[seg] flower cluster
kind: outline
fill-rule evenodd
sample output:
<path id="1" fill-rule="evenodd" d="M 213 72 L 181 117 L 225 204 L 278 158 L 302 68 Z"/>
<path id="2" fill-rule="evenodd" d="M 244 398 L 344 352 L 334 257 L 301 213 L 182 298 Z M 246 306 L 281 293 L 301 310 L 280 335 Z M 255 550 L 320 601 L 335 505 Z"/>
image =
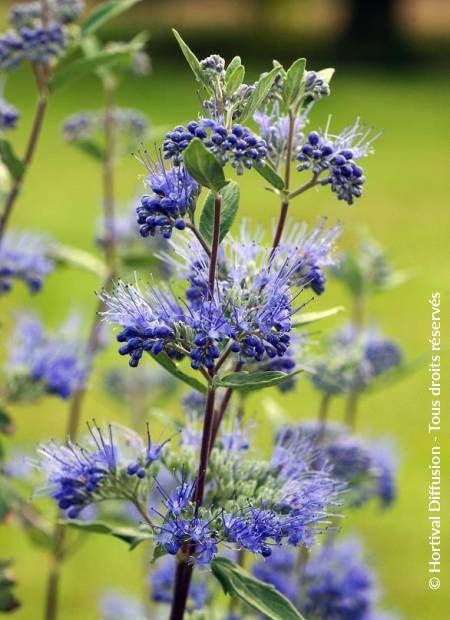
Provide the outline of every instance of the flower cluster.
<path id="1" fill-rule="evenodd" d="M 392 445 L 384 440 L 369 442 L 348 433 L 348 429 L 344 426 L 332 425 L 327 425 L 326 432 L 322 433 L 320 425 L 305 423 L 300 425 L 305 435 L 309 436 L 312 441 L 320 442 L 323 451 L 322 455 L 331 468 L 334 476 L 347 484 L 346 501 L 351 505 L 360 506 L 374 497 L 378 498 L 383 507 L 389 506 L 394 500 L 396 496 L 396 461 L 395 452 Z"/>
<path id="2" fill-rule="evenodd" d="M 69 24 L 74 22 L 80 17 L 84 10 L 85 4 L 83 0 L 48 0 L 48 9 L 50 18 L 56 22 L 60 22 L 64 24 Z M 14 28 L 19 29 L 33 26 L 42 19 L 42 3 L 37 0 L 16 5 L 12 7 L 9 17 L 9 21 Z"/>
<path id="3" fill-rule="evenodd" d="M 308 559 L 303 567 L 297 569 L 295 554 L 288 549 L 279 549 L 266 561 L 256 563 L 253 568 L 254 576 L 274 586 L 288 598 L 306 617 L 321 620 L 372 620 L 387 617 L 376 609 L 379 597 L 379 591 L 372 572 L 365 562 L 361 545 L 356 539 L 347 539 L 337 543 L 330 541 Z"/>
<path id="4" fill-rule="evenodd" d="M 66 141 L 70 143 L 83 142 L 94 138 L 98 132 L 104 130 L 106 119 L 106 112 L 96 112 L 84 111 L 69 116 L 65 121 L 62 130 L 63 136 Z M 149 130 L 149 124 L 146 116 L 137 110 L 126 108 L 115 108 L 112 117 L 114 123 L 117 131 L 121 138 L 126 139 L 130 139 L 133 143 L 146 137 Z"/>
<path id="5" fill-rule="evenodd" d="M 40 26 L 32 27 L 23 27 L 17 30 L 10 30 L 0 36 L 0 69 L 5 70 L 9 70 L 17 67 L 21 62 L 26 61 L 41 65 L 47 65 L 56 59 L 64 55 L 67 45 L 66 33 L 63 26 L 59 23 L 55 22 L 46 27 Z"/>
<path id="6" fill-rule="evenodd" d="M 211 119 L 202 119 L 189 122 L 186 127 L 178 125 L 173 131 L 166 133 L 163 145 L 164 158 L 173 160 L 174 165 L 179 165 L 182 161 L 183 152 L 194 138 L 199 138 L 208 149 L 217 156 L 224 166 L 229 161 L 240 176 L 244 169 L 263 165 L 267 154 L 267 146 L 265 141 L 252 133 L 249 129 L 236 124 L 229 130 L 222 124 Z"/>
<path id="7" fill-rule="evenodd" d="M 186 226 L 185 216 L 194 212 L 197 198 L 200 192 L 200 187 L 188 173 L 183 165 L 173 166 L 167 170 L 162 159 L 158 158 L 155 162 L 146 153 L 144 161 L 148 174 L 145 183 L 152 193 L 142 197 L 139 205 L 136 210 L 140 233 L 142 237 L 154 236 L 157 232 L 167 239 L 171 237 L 173 227 L 179 230 L 184 230 Z"/>
<path id="8" fill-rule="evenodd" d="M 0 131 L 11 130 L 16 128 L 20 115 L 18 111 L 11 105 L 7 103 L 4 99 L 0 97 Z"/>
<path id="9" fill-rule="evenodd" d="M 330 95 L 330 88 L 328 83 L 324 77 L 321 74 L 314 71 L 307 71 L 304 78 L 304 96 L 306 100 L 317 100 L 321 98 L 326 97 Z"/>
<path id="10" fill-rule="evenodd" d="M 329 134 L 328 130 L 322 133 L 314 131 L 309 134 L 306 141 L 299 149 L 296 158 L 299 163 L 298 167 L 299 171 L 309 170 L 322 185 L 329 185 L 339 200 L 343 200 L 349 204 L 353 204 L 354 199 L 362 195 L 362 189 L 365 179 L 362 168 L 355 162 L 371 152 L 371 144 L 377 136 L 369 139 L 370 130 L 365 131 L 358 119 L 353 126 L 346 129 L 338 135 Z"/>
<path id="11" fill-rule="evenodd" d="M 395 342 L 382 336 L 372 328 L 361 330 L 349 323 L 332 335 L 328 342 L 325 354 L 315 363 L 312 381 L 315 386 L 322 391 L 332 394 L 338 394 L 361 391 L 368 388 L 378 377 L 399 366 L 402 362 L 402 352 Z"/>
<path id="12" fill-rule="evenodd" d="M 107 499 L 133 500 L 138 497 L 130 491 L 130 479 L 136 476 L 138 481 L 147 475 L 152 476 L 155 471 L 152 465 L 161 457 L 165 444 L 153 444 L 148 432 L 146 443 L 132 431 L 123 427 L 109 426 L 107 434 L 103 432 L 94 423 L 93 427 L 89 426 L 90 435 L 84 440 L 82 445 L 77 445 L 69 441 L 66 446 L 54 442 L 40 446 L 38 451 L 41 457 L 39 467 L 46 473 L 47 485 L 42 492 L 50 496 L 57 502 L 60 509 L 65 511 L 68 518 L 77 518 L 83 509 L 92 504 Z"/>
<path id="13" fill-rule="evenodd" d="M 258 125 L 260 134 L 267 144 L 267 158 L 275 170 L 278 170 L 286 160 L 288 148 L 288 143 L 290 127 L 290 119 L 288 115 L 281 115 L 277 101 L 270 112 L 267 110 L 254 112 L 254 120 Z M 302 132 L 307 122 L 307 110 L 301 116 L 294 119 L 292 146 L 292 151 L 293 155 L 297 152 L 304 141 L 304 136 Z"/>
<path id="14" fill-rule="evenodd" d="M 20 379 L 24 382 L 29 381 L 34 384 L 42 386 L 43 390 L 51 394 L 55 394 L 64 399 L 69 397 L 73 392 L 82 388 L 86 381 L 88 365 L 84 351 L 84 345 L 79 336 L 79 322 L 77 317 L 70 317 L 55 333 L 47 333 L 38 318 L 32 315 L 25 315 L 19 318 L 12 339 L 8 364 L 12 386 Z"/>
<path id="15" fill-rule="evenodd" d="M 293 314 L 299 310 L 295 305 L 297 294 L 294 289 L 298 287 L 313 286 L 318 290 L 317 278 L 310 275 L 330 261 L 329 254 L 340 227 L 325 232 L 323 221 L 308 235 L 304 227 L 293 228 L 290 237 L 292 243 L 281 246 L 277 252 L 271 254 L 271 249 L 262 247 L 243 227 L 240 242 L 229 236 L 219 257 L 218 273 L 213 292 L 209 291 L 208 278 L 209 259 L 197 240 L 177 239 L 177 245 L 172 247 L 178 256 L 164 255 L 175 272 L 185 277 L 189 284 L 186 294 L 186 305 L 178 300 L 169 289 L 154 287 L 143 292 L 138 285 L 129 285 L 119 282 L 112 293 L 105 292 L 102 296 L 107 309 L 103 314 L 107 320 L 122 327 L 117 339 L 125 344 L 118 351 L 123 355 L 131 355 L 131 365 L 136 366 L 145 350 L 155 355 L 163 351 L 177 360 L 188 354 L 193 368 L 212 368 L 221 354 L 228 350 L 242 360 L 258 362 L 285 357 L 289 348 Z"/>
<path id="16" fill-rule="evenodd" d="M 10 290 L 14 279 L 22 280 L 33 294 L 40 291 L 45 277 L 54 270 L 54 261 L 51 257 L 51 252 L 54 244 L 50 238 L 37 233 L 22 231 L 8 231 L 4 236 L 0 245 L 0 294 Z"/>

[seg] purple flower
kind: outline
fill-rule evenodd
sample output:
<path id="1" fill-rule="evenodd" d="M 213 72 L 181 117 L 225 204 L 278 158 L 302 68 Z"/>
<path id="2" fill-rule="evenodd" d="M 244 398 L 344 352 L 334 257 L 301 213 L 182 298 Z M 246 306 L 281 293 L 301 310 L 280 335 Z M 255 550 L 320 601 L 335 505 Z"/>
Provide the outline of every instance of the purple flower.
<path id="1" fill-rule="evenodd" d="M 298 171 L 310 170 L 316 178 L 321 177 L 320 182 L 323 186 L 329 184 L 339 200 L 343 200 L 349 204 L 353 204 L 354 199 L 362 195 L 362 187 L 365 181 L 362 168 L 355 162 L 371 152 L 371 144 L 378 136 L 373 137 L 369 139 L 370 130 L 365 131 L 360 125 L 358 119 L 353 126 L 346 129 L 338 135 L 329 134 L 327 129 L 323 134 L 314 131 L 309 134 L 305 143 L 300 148 L 296 158 L 299 162 Z"/>
<path id="2" fill-rule="evenodd" d="M 187 212 L 191 214 L 195 211 L 196 202 L 200 189 L 197 183 L 190 176 L 182 165 L 174 166 L 167 170 L 162 159 L 153 160 L 146 154 L 143 160 L 149 174 L 146 180 L 146 184 L 153 193 L 142 197 L 140 204 L 136 209 L 137 221 L 140 226 L 139 231 L 143 238 L 158 232 L 165 238 L 171 238 L 173 226 L 181 231 L 186 227 L 185 218 Z"/>
<path id="3" fill-rule="evenodd" d="M 164 545 L 168 553 L 174 556 L 185 542 L 190 541 L 195 545 L 195 558 L 199 565 L 209 564 L 216 554 L 218 541 L 216 537 L 216 532 L 211 529 L 211 522 L 203 518 L 193 516 L 191 519 L 176 518 L 166 520 L 160 529 L 157 539 L 160 544 Z"/>
<path id="4" fill-rule="evenodd" d="M 4 99 L 0 97 L 0 131 L 11 130 L 16 129 L 17 125 L 20 115 L 18 111 L 11 105 L 7 103 Z"/>
<path id="5" fill-rule="evenodd" d="M 35 233 L 23 231 L 8 231 L 3 238 L 0 245 L 0 293 L 9 291 L 12 287 L 12 282 L 15 278 L 26 283 L 31 293 L 37 293 L 41 288 L 45 277 L 54 270 L 54 261 L 50 255 L 54 242 L 48 237 Z"/>
<path id="6" fill-rule="evenodd" d="M 164 603 L 171 604 L 173 596 L 174 579 L 176 567 L 176 560 L 172 557 L 164 557 L 160 562 L 154 571 L 152 571 L 150 578 L 150 582 L 152 590 L 151 595 L 152 599 L 158 603 Z M 204 608 L 208 599 L 208 589 L 204 578 L 200 572 L 195 571 L 189 591 L 189 599 L 187 609 L 190 611 Z"/>
<path id="7" fill-rule="evenodd" d="M 23 315 L 18 321 L 12 339 L 8 364 L 12 374 L 27 378 L 32 382 L 41 383 L 48 392 L 59 396 L 64 399 L 70 397 L 75 391 L 84 387 L 87 375 L 89 364 L 85 354 L 85 343 L 79 338 L 79 322 L 77 317 L 71 316 L 60 328 L 56 333 L 50 334 L 45 331 L 39 319 L 32 315 Z"/>
<path id="8" fill-rule="evenodd" d="M 235 125 L 229 130 L 223 125 L 211 119 L 200 119 L 196 121 L 192 121 L 185 126 L 177 126 L 173 131 L 166 133 L 163 145 L 164 158 L 172 160 L 175 166 L 181 165 L 183 152 L 194 138 L 199 138 L 203 143 L 224 165 L 229 161 L 236 170 L 240 176 L 245 168 L 249 169 L 253 166 L 260 166 L 264 164 L 267 151 L 266 142 L 253 134 L 250 130 L 239 125 Z"/>

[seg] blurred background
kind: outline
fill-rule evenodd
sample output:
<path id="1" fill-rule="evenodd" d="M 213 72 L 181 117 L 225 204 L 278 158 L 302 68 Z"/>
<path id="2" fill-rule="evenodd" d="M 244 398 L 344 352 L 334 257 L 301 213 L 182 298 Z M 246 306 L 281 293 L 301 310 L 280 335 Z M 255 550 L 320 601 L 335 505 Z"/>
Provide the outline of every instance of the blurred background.
<path id="1" fill-rule="evenodd" d="M 194 82 L 169 28 L 176 27 L 200 58 L 216 52 L 228 59 L 239 53 L 252 78 L 267 68 L 274 57 L 284 63 L 305 55 L 309 68 L 336 67 L 331 96 L 313 109 L 310 127 L 322 126 L 331 112 L 336 131 L 349 124 L 358 116 L 384 134 L 376 143 L 376 154 L 364 163 L 368 180 L 364 197 L 351 207 L 338 203 L 329 191 L 315 192 L 296 202 L 291 215 L 312 224 L 320 214 L 346 223 L 341 248 L 352 247 L 357 230 L 364 226 L 385 246 L 393 266 L 409 273 L 406 284 L 371 300 L 370 315 L 403 346 L 409 360 L 427 353 L 430 327 L 430 292 L 439 289 L 447 318 L 450 299 L 448 233 L 450 228 L 448 154 L 450 87 L 448 79 L 450 36 L 450 4 L 442 0 L 245 0 L 216 0 L 145 0 L 101 32 L 105 39 L 126 39 L 145 28 L 150 34 L 149 47 L 153 69 L 149 78 L 125 81 L 119 92 L 118 105 L 140 109 L 148 115 L 153 126 L 168 128 L 195 118 L 199 107 Z M 429 559 L 427 503 L 431 442 L 427 430 L 430 412 L 428 360 L 426 356 L 419 371 L 400 382 L 363 399 L 359 432 L 370 437 L 392 435 L 397 443 L 401 465 L 398 502 L 386 513 L 371 505 L 352 513 L 343 523 L 344 532 L 361 531 L 384 593 L 383 602 L 409 620 L 445 620 L 450 608 L 449 575 L 443 574 L 441 590 L 433 592 L 428 589 L 427 563 Z M 88 159 L 62 142 L 59 129 L 68 113 L 102 107 L 102 89 L 93 77 L 53 96 L 37 156 L 11 225 L 47 231 L 64 243 L 97 252 L 93 241 L 100 210 L 101 184 L 99 169 Z M 129 554 L 121 543 L 93 536 L 88 538 L 68 564 L 63 577 L 61 620 L 95 620 L 98 595 L 107 587 L 138 592 L 144 588 L 139 551 Z M 67 268 L 47 279 L 43 294 L 31 299 L 19 285 L 2 304 L 3 338 L 19 308 L 30 307 L 41 313 L 50 327 L 62 321 L 70 308 L 78 308 L 89 321 L 96 304 L 94 291 L 100 284 L 94 276 Z M 16 528 L 0 528 L 1 555 L 14 557 L 19 596 L 25 604 L 14 616 L 19 620 L 40 618 L 47 565 L 45 555 L 31 547 Z M 50 397 L 36 407 L 17 406 L 12 412 L 18 425 L 14 441 L 29 449 L 39 440 L 62 436 L 68 404 Z M 273 390 L 251 400 L 249 410 L 266 431 L 267 410 L 279 408 L 293 421 L 315 416 L 318 397 L 306 380 L 301 380 L 295 393 L 284 396 Z M 242 179 L 241 213 L 269 225 L 278 214 L 278 203 L 263 188 L 258 175 L 249 172 Z M 6 87 L 7 98 L 21 110 L 23 120 L 16 135 L 19 150 L 24 144 L 36 98 L 27 69 L 11 74 Z M 84 410 L 85 418 L 127 420 L 124 408 L 101 391 L 102 371 L 97 371 Z M 138 176 L 144 172 L 131 156 L 118 166 L 117 182 L 119 199 L 125 206 L 139 188 Z M 349 302 L 341 288 L 333 282 L 324 296 L 314 304 L 318 310 Z M 444 572 L 449 567 L 450 547 L 448 521 L 443 523 L 442 555 Z M 98 368 L 127 363 L 118 357 L 112 345 L 99 361 Z M 170 402 L 154 403 L 156 408 L 177 416 L 181 389 Z M 1 1 L 0 24 L 5 27 L 10 2 Z M 332 412 L 333 419 L 342 420 L 343 404 L 336 400 Z M 322 334 L 341 321 L 341 317 L 319 324 Z M 442 432 L 442 451 L 450 454 L 450 443 Z M 450 514 L 449 494 L 443 498 L 443 514 Z M 441 400 L 449 407 L 448 387 Z"/>

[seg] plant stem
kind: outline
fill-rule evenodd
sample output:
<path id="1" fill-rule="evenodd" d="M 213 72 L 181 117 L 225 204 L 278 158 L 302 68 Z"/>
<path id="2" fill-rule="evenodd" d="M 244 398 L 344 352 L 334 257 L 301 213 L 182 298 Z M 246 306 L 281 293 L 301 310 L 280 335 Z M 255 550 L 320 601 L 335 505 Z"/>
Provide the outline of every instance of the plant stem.
<path id="1" fill-rule="evenodd" d="M 318 415 L 318 427 L 317 443 L 321 443 L 323 440 L 325 435 L 328 418 L 329 406 L 331 399 L 331 394 L 327 393 L 324 393 L 321 399 Z"/>
<path id="2" fill-rule="evenodd" d="M 221 212 L 221 202 L 222 200 L 220 194 L 216 194 L 214 202 L 214 210 L 213 233 L 211 249 L 208 283 L 209 283 L 209 293 L 212 297 L 215 287 L 215 278 L 217 266 L 217 260 L 219 244 Z"/>
<path id="3" fill-rule="evenodd" d="M 105 85 L 106 95 L 105 134 L 105 159 L 103 165 L 103 216 L 105 236 L 105 257 L 108 268 L 108 272 L 104 283 L 104 288 L 109 288 L 117 272 L 117 259 L 115 229 L 114 166 L 115 162 L 115 135 L 116 131 L 114 109 L 115 82 L 111 82 Z M 47 592 L 44 620 L 56 620 L 58 613 L 58 598 L 61 567 L 64 560 L 66 548 L 66 531 L 63 525 L 56 523 L 53 538 L 52 564 L 47 581 Z M 78 434 L 81 415 L 87 388 L 85 387 L 73 393 L 70 405 L 65 439 L 75 441 Z M 92 369 L 93 359 L 98 349 L 101 324 L 98 315 L 103 307 L 103 302 L 99 300 L 86 345 L 86 355 L 90 376 Z M 145 512 L 136 506 L 149 525 L 153 528 L 152 524 Z"/>
<path id="4" fill-rule="evenodd" d="M 193 233 L 196 237 L 205 251 L 209 258 L 211 257 L 211 251 L 205 239 L 199 230 L 194 224 L 187 222 L 186 225 Z"/>
<path id="5" fill-rule="evenodd" d="M 349 394 L 346 405 L 346 410 L 345 415 L 346 423 L 351 430 L 355 432 L 356 426 L 356 420 L 358 407 L 359 397 L 359 392 L 353 392 Z"/>
<path id="6" fill-rule="evenodd" d="M 214 412 L 216 391 L 210 380 L 206 400 L 198 473 L 193 498 L 195 505 L 195 511 L 196 517 L 203 502 L 207 469 L 212 443 L 212 438 L 214 422 Z M 194 566 L 192 558 L 195 552 L 195 543 L 187 541 L 181 549 L 183 556 L 177 564 L 171 611 L 169 620 L 183 620 L 189 593 Z M 216 194 L 214 205 L 213 233 L 212 240 L 208 281 L 209 287 L 209 296 L 212 297 L 214 291 L 220 233 L 221 213 L 221 196 Z M 211 380 L 214 376 L 217 369 L 213 368 L 208 374 Z"/>
<path id="7" fill-rule="evenodd" d="M 272 254 L 278 246 L 281 240 L 287 217 L 290 199 L 289 195 L 290 177 L 293 142 L 295 127 L 295 116 L 291 109 L 289 112 L 289 121 L 285 168 L 284 183 L 286 192 L 282 199 L 280 213 L 278 222 L 273 242 L 272 250 Z"/>
<path id="8" fill-rule="evenodd" d="M 13 208 L 22 188 L 26 174 L 32 162 L 41 131 L 47 106 L 47 96 L 45 92 L 41 90 L 38 100 L 34 118 L 24 157 L 23 160 L 23 169 L 20 175 L 14 181 L 11 189 L 6 199 L 3 211 L 0 217 L 0 244 L 3 237 L 11 215 Z"/>

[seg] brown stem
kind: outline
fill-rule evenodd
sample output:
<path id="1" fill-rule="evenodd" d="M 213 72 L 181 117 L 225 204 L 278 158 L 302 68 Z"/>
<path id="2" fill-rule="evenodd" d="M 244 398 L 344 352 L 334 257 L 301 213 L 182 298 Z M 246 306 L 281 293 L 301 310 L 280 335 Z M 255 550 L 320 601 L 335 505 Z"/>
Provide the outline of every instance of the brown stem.
<path id="1" fill-rule="evenodd" d="M 278 246 L 281 240 L 288 213 L 289 205 L 289 192 L 290 180 L 291 164 L 295 123 L 295 114 L 289 109 L 289 123 L 286 156 L 284 182 L 286 194 L 282 198 L 279 218 L 273 242 L 272 250 L 272 254 Z"/>
<path id="2" fill-rule="evenodd" d="M 318 429 L 317 442 L 321 443 L 325 437 L 326 427 L 328 419 L 329 406 L 331 399 L 331 394 L 327 393 L 324 393 L 321 399 L 318 415 Z"/>
<path id="3" fill-rule="evenodd" d="M 356 424 L 356 419 L 358 406 L 359 396 L 359 392 L 353 392 L 349 394 L 346 405 L 346 410 L 345 415 L 346 423 L 351 430 L 355 432 Z"/>
<path id="4" fill-rule="evenodd" d="M 0 218 L 0 244 L 3 237 L 12 212 L 13 208 L 22 188 L 26 174 L 32 162 L 41 131 L 47 106 L 47 96 L 41 91 L 37 104 L 36 110 L 32 126 L 23 161 L 23 168 L 21 174 L 14 180 L 13 185 L 6 199 L 4 208 Z"/>
<path id="5" fill-rule="evenodd" d="M 106 85 L 106 99 L 105 122 L 104 128 L 105 134 L 105 158 L 103 164 L 103 213 L 105 237 L 105 250 L 106 260 L 113 277 L 117 270 L 117 262 L 115 218 L 114 166 L 115 164 L 116 142 L 115 101 L 115 83 L 112 81 Z"/>
<path id="6" fill-rule="evenodd" d="M 198 229 L 194 224 L 188 223 L 185 225 L 191 230 L 198 240 L 205 251 L 209 258 L 211 257 L 211 251 L 205 239 Z"/>
<path id="7" fill-rule="evenodd" d="M 108 272 L 104 284 L 104 288 L 109 288 L 115 276 L 117 268 L 115 229 L 114 169 L 115 159 L 115 125 L 114 102 L 115 85 L 111 83 L 106 86 L 107 106 L 105 116 L 105 158 L 103 168 L 103 213 L 105 236 L 105 257 L 108 268 Z M 44 620 L 56 620 L 58 612 L 58 598 L 61 567 L 64 560 L 66 548 L 66 533 L 63 525 L 56 523 L 53 537 L 54 547 L 52 555 L 52 564 L 48 577 Z M 66 440 L 75 441 L 78 434 L 82 409 L 86 393 L 86 386 L 73 394 L 70 405 L 66 434 Z M 103 302 L 99 300 L 86 345 L 86 356 L 89 366 L 89 375 L 92 368 L 93 359 L 98 349 L 101 323 L 98 316 L 103 308 Z M 153 527 L 152 523 L 146 518 L 147 523 Z"/>
<path id="8" fill-rule="evenodd" d="M 196 516 L 203 502 L 207 470 L 212 441 L 212 437 L 214 421 L 215 389 L 210 381 L 206 400 L 199 465 L 193 498 L 195 505 Z M 183 558 L 177 564 L 170 617 L 170 620 L 183 620 L 189 593 L 194 565 L 192 559 L 195 553 L 195 543 L 188 541 L 182 547 Z M 209 295 L 212 296 L 214 291 L 220 233 L 221 213 L 221 196 L 216 194 L 214 206 L 214 213 L 213 230 L 208 281 L 209 285 Z M 208 374 L 211 381 L 214 377 L 216 370 L 214 367 Z"/>

